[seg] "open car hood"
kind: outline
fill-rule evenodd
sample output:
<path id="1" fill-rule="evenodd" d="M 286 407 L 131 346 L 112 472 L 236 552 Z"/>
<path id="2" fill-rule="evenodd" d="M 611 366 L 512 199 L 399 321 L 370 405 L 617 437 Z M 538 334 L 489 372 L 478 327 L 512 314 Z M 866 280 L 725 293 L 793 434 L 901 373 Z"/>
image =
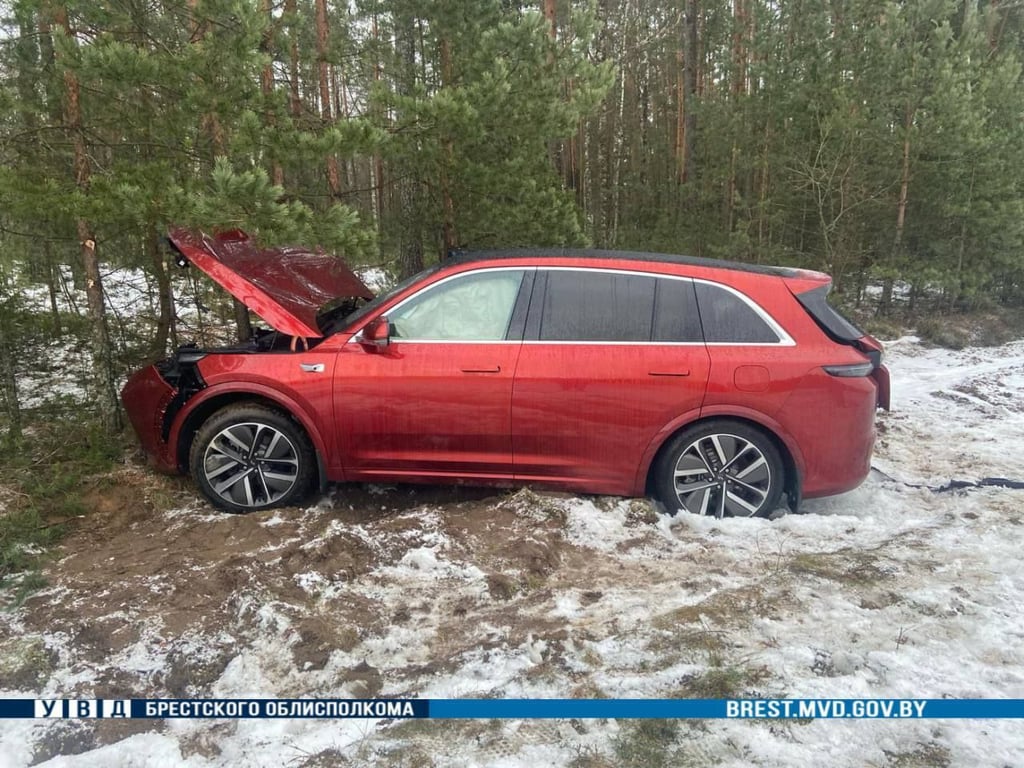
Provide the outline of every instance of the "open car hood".
<path id="1" fill-rule="evenodd" d="M 225 231 L 214 236 L 188 229 L 174 229 L 168 234 L 172 247 L 189 262 L 206 274 L 275 329 L 289 335 L 316 338 L 323 336 L 315 320 L 319 308 L 338 297 L 372 298 L 374 294 L 340 259 L 322 251 L 313 251 L 300 247 L 260 248 L 241 230 Z"/>

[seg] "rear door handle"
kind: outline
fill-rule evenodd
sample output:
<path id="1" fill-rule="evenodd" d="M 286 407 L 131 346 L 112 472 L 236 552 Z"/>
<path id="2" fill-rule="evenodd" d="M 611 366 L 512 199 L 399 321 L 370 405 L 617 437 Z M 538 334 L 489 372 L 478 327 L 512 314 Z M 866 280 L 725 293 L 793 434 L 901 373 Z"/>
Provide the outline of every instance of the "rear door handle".
<path id="1" fill-rule="evenodd" d="M 463 373 L 500 373 L 501 369 L 500 366 L 495 366 L 491 367 L 479 367 L 463 368 L 461 369 Z"/>
<path id="2" fill-rule="evenodd" d="M 322 363 L 300 363 L 300 367 L 302 371 L 306 372 L 315 373 L 322 373 L 325 369 L 325 365 Z"/>
<path id="3" fill-rule="evenodd" d="M 649 376 L 670 377 L 686 377 L 690 375 L 690 371 L 686 369 L 675 371 L 649 371 Z"/>

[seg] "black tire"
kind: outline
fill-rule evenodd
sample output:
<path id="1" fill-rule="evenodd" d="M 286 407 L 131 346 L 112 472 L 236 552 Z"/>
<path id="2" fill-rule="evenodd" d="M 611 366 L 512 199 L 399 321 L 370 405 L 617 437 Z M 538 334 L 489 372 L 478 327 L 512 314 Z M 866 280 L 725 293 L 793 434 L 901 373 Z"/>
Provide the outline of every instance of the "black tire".
<path id="1" fill-rule="evenodd" d="M 779 504 L 785 486 L 784 465 L 773 440 L 760 430 L 745 423 L 725 419 L 705 422 L 686 429 L 670 441 L 661 453 L 655 466 L 654 483 L 655 494 L 672 515 L 682 511 L 715 516 L 769 516 Z"/>
<path id="2" fill-rule="evenodd" d="M 197 432 L 191 446 L 189 464 L 192 475 L 201 492 L 214 506 L 235 513 L 242 513 L 296 504 L 306 497 L 316 470 L 315 453 L 304 430 L 285 414 L 256 403 L 247 402 L 230 405 L 214 413 Z"/>

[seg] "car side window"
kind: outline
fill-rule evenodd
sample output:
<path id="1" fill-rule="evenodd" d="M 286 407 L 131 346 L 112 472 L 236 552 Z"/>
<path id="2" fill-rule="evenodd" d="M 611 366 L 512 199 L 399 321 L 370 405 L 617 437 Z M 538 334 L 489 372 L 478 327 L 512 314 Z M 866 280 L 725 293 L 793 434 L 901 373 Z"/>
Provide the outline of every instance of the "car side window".
<path id="1" fill-rule="evenodd" d="M 387 314 L 392 326 L 392 337 L 401 340 L 456 341 L 499 341 L 505 339 L 524 274 L 523 270 L 490 270 L 456 277 L 426 289 Z"/>
<path id="2" fill-rule="evenodd" d="M 705 339 L 707 343 L 733 343 L 738 344 L 777 343 L 781 341 L 778 335 L 750 305 L 736 294 L 720 286 L 702 282 L 695 282 L 695 288 Z"/>
<path id="3" fill-rule="evenodd" d="M 670 342 L 703 343 L 703 337 L 692 280 L 686 279 L 658 278 L 655 302 L 654 325 L 651 340 L 657 342 Z"/>
<path id="4" fill-rule="evenodd" d="M 577 270 L 549 270 L 547 276 L 547 283 L 538 338 L 543 341 L 579 341 L 650 342 L 655 294 L 655 277 Z"/>

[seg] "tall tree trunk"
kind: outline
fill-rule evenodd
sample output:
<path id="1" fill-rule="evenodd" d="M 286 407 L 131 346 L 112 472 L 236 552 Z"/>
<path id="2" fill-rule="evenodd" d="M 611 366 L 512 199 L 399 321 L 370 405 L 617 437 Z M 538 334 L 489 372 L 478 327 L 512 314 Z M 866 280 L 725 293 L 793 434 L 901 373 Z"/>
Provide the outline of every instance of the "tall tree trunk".
<path id="1" fill-rule="evenodd" d="M 423 270 L 424 266 L 423 239 L 420 224 L 420 214 L 417 203 L 417 180 L 410 178 L 406 178 L 399 183 L 399 198 L 400 214 L 402 221 L 402 241 L 399 256 L 399 272 L 402 279 L 409 277 Z"/>
<path id="2" fill-rule="evenodd" d="M 249 311 L 243 302 L 233 299 L 233 312 L 236 325 L 238 340 L 243 343 L 249 341 L 253 335 L 253 331 Z"/>
<path id="3" fill-rule="evenodd" d="M 14 358 L 14 351 L 11 346 L 12 330 L 9 320 L 7 307 L 0 303 L 0 389 L 2 393 L 8 420 L 8 438 L 10 443 L 21 441 L 22 433 L 21 414 Z"/>
<path id="4" fill-rule="evenodd" d="M 442 150 L 440 173 L 440 184 L 442 199 L 442 233 L 443 237 L 442 252 L 442 259 L 447 258 L 458 243 L 456 231 L 454 204 L 451 187 L 450 172 L 454 159 L 453 140 L 445 133 L 441 138 Z M 440 50 L 442 81 L 442 87 L 451 86 L 453 77 L 453 66 L 450 40 L 446 37 L 442 37 L 440 44 Z"/>
<path id="5" fill-rule="evenodd" d="M 18 63 L 16 79 L 17 89 L 20 105 L 20 117 L 23 129 L 30 134 L 36 130 L 38 121 L 32 107 L 36 100 L 35 92 L 37 84 L 38 66 L 37 44 L 34 26 L 31 22 L 31 16 L 23 15 L 18 20 L 19 34 L 14 44 Z"/>
<path id="6" fill-rule="evenodd" d="M 383 157 L 379 149 L 374 148 L 372 168 L 374 173 L 372 183 L 374 209 L 378 231 L 383 226 L 384 210 L 384 168 Z M 382 69 L 379 55 L 375 55 L 373 67 L 373 81 L 376 85 L 382 79 Z M 372 18 L 372 33 L 374 42 L 379 43 L 379 29 L 378 18 L 375 13 Z M 377 121 L 383 128 L 384 116 L 379 107 L 374 107 L 377 111 Z"/>
<path id="7" fill-rule="evenodd" d="M 603 236 L 604 224 L 603 216 L 604 208 L 603 196 L 606 188 L 602 182 L 606 167 L 602 160 L 602 132 L 608 108 L 606 104 L 599 107 L 599 112 L 590 119 L 591 127 L 587 134 L 586 152 L 587 186 L 589 191 L 587 197 L 588 205 L 586 209 L 594 242 L 597 247 L 602 247 L 606 244 Z"/>
<path id="8" fill-rule="evenodd" d="M 53 43 L 52 32 L 52 23 L 50 6 L 44 4 L 43 9 L 39 14 L 37 23 L 41 70 L 44 76 L 45 99 L 51 124 L 58 125 L 63 121 L 63 101 L 64 97 L 58 78 L 54 76 L 56 71 L 56 54 Z"/>
<path id="9" fill-rule="evenodd" d="M 52 65 L 52 49 L 49 22 L 44 19 L 45 14 L 41 14 L 38 23 L 34 23 L 31 15 L 26 14 L 19 19 L 19 38 L 15 44 L 20 64 L 16 80 L 19 99 L 21 105 L 20 116 L 22 127 L 28 134 L 34 134 L 38 127 L 37 115 L 31 107 L 36 101 L 37 78 L 40 72 L 40 65 L 37 44 L 51 59 L 42 63 L 48 70 Z M 45 270 L 52 321 L 52 334 L 59 337 L 62 329 L 57 299 L 57 289 L 55 280 L 52 254 L 49 240 L 44 238 L 42 242 L 43 257 L 42 266 Z"/>
<path id="10" fill-rule="evenodd" d="M 104 295 L 95 238 L 91 224 L 82 216 L 76 222 L 87 300 L 92 339 L 92 385 L 102 424 L 110 432 L 121 428 L 121 417 L 112 362 L 112 346 L 106 319 Z M 65 123 L 73 149 L 73 173 L 76 186 L 82 194 L 87 194 L 90 183 L 91 168 L 82 125 L 80 102 L 80 85 L 76 74 L 70 69 L 63 69 Z M 54 10 L 54 23 L 63 28 L 69 42 L 75 40 L 65 7 L 59 6 Z"/>
<path id="11" fill-rule="evenodd" d="M 260 45 L 261 51 L 269 58 L 261 71 L 260 76 L 261 91 L 265 102 L 264 108 L 268 115 L 267 121 L 270 126 L 275 125 L 276 121 L 273 112 L 274 76 L 273 71 L 273 60 L 274 48 L 273 41 L 274 23 L 271 4 L 270 0 L 260 0 L 261 6 L 261 11 L 265 14 L 267 26 L 263 33 Z M 284 186 L 284 176 L 283 167 L 275 156 L 271 161 L 271 173 L 273 185 Z"/>
<path id="12" fill-rule="evenodd" d="M 326 0 L 315 0 L 316 47 L 317 51 L 320 110 L 322 120 L 325 125 L 329 125 L 333 122 L 331 105 L 330 78 L 330 67 L 328 59 L 329 37 L 328 17 Z M 339 199 L 341 192 L 341 183 L 337 157 L 331 151 L 326 159 L 328 187 L 332 198 Z"/>
<path id="13" fill-rule="evenodd" d="M 284 12 L 292 21 L 289 33 L 289 106 L 291 115 L 295 119 L 301 118 L 302 108 L 300 92 L 299 67 L 298 36 L 297 25 L 295 21 L 297 14 L 297 0 L 285 0 L 284 7 Z"/>
<path id="14" fill-rule="evenodd" d="M 159 358 L 164 357 L 174 324 L 174 303 L 171 283 L 160 247 L 156 225 L 152 223 L 147 227 L 146 240 L 146 251 L 157 281 L 159 312 L 155 337 L 153 343 L 152 352 L 154 357 Z"/>
<path id="15" fill-rule="evenodd" d="M 215 163 L 218 158 L 226 156 L 226 142 L 222 126 L 218 115 L 212 111 L 202 115 L 200 129 L 206 131 L 210 138 L 212 150 L 212 159 Z M 240 342 L 246 342 L 252 338 L 252 327 L 248 311 L 242 302 L 233 298 L 233 312 L 236 324 L 237 337 Z M 187 0 L 187 4 L 190 13 L 189 26 L 192 42 L 197 42 L 203 39 L 206 33 L 206 25 L 201 23 L 196 13 L 199 0 Z"/>
<path id="16" fill-rule="evenodd" d="M 771 240 L 771 231 L 768 219 L 768 207 L 770 176 L 771 119 L 769 115 L 765 120 L 762 157 L 757 181 L 758 193 L 758 245 L 755 255 L 755 262 L 760 261 L 762 255 L 770 248 Z"/>
<path id="17" fill-rule="evenodd" d="M 694 145 L 696 126 L 695 106 L 697 93 L 698 47 L 698 16 L 696 0 L 686 0 L 681 55 L 682 59 L 681 86 L 679 109 L 681 114 L 680 137 L 680 182 L 685 183 L 694 178 Z"/>
<path id="18" fill-rule="evenodd" d="M 399 270 L 402 278 L 415 274 L 424 268 L 424 242 L 420 182 L 415 166 L 407 166 L 400 168 L 402 179 L 398 182 L 399 214 L 401 222 L 401 242 L 399 256 Z M 413 19 L 405 19 L 397 30 L 395 44 L 405 69 L 398 84 L 404 95 L 409 96 L 415 92 L 417 75 L 416 57 L 417 31 Z"/>
<path id="19" fill-rule="evenodd" d="M 748 10 L 745 5 L 748 0 L 733 0 L 733 69 L 732 92 L 737 97 L 746 92 L 747 62 L 748 57 L 747 42 L 748 22 L 747 18 Z"/>
<path id="20" fill-rule="evenodd" d="M 904 135 L 902 151 L 900 191 L 897 202 L 897 216 L 890 261 L 893 266 L 897 263 L 902 248 L 908 200 L 911 164 L 911 133 L 916 110 L 908 103 L 905 110 L 903 129 Z M 883 288 L 878 309 L 879 314 L 886 314 L 891 307 L 894 284 L 893 277 L 887 276 L 883 283 Z"/>
<path id="21" fill-rule="evenodd" d="M 731 91 L 733 99 L 732 118 L 730 129 L 732 139 L 727 186 L 724 204 L 725 209 L 724 224 L 727 232 L 733 232 L 735 223 L 735 205 L 738 189 L 738 161 L 740 152 L 739 137 L 743 126 L 737 122 L 742 121 L 744 106 L 742 96 L 746 94 L 747 48 L 747 10 L 745 4 L 747 0 L 733 0 L 733 67 Z"/>
<path id="22" fill-rule="evenodd" d="M 553 68 L 555 64 L 555 52 L 554 48 L 557 37 L 557 0 L 542 0 L 542 13 L 548 26 L 548 34 L 551 44 L 547 57 L 548 65 Z M 551 139 L 547 142 L 549 159 L 555 171 L 564 177 L 565 168 L 562 143 L 556 139 Z"/>
<path id="23" fill-rule="evenodd" d="M 13 303 L 7 290 L 7 279 L 0 268 L 0 306 L 0 399 L 7 414 L 8 424 L 8 443 L 18 443 L 22 436 L 22 424 L 15 359 L 15 350 L 11 341 L 14 334 L 13 324 L 10 317 Z"/>
<path id="24" fill-rule="evenodd" d="M 333 106 L 335 122 L 348 117 L 348 98 L 346 94 L 345 77 L 345 69 L 331 64 L 331 100 Z M 347 160 L 343 160 L 339 164 L 336 158 L 335 162 L 338 166 L 339 185 L 341 189 L 352 189 L 352 176 L 349 172 L 349 164 Z"/>
<path id="25" fill-rule="evenodd" d="M 543 0 L 542 7 L 543 14 L 549 26 L 549 35 L 551 40 L 555 40 L 557 36 L 557 0 Z"/>
<path id="26" fill-rule="evenodd" d="M 677 178 L 680 183 L 685 183 L 687 178 L 686 167 L 686 158 L 685 103 L 684 72 L 685 52 L 681 46 L 676 52 L 676 60 L 677 64 L 675 88 L 676 111 L 674 145 L 674 154 L 677 170 Z M 684 23 L 681 37 L 685 36 L 686 28 Z"/>
<path id="27" fill-rule="evenodd" d="M 955 300 L 959 303 L 966 300 L 967 284 L 964 271 L 967 241 L 967 227 L 968 219 L 972 210 L 973 196 L 975 183 L 976 169 L 972 168 L 967 199 L 966 208 L 962 216 L 959 237 L 956 272 L 956 280 L 958 287 L 958 294 Z"/>
<path id="28" fill-rule="evenodd" d="M 620 215 L 622 190 L 619 182 L 621 176 L 623 160 L 620 149 L 624 142 L 625 101 L 626 87 L 626 74 L 620 72 L 616 106 L 615 118 L 609 134 L 608 161 L 611 166 L 611 182 L 609 195 L 610 209 L 606 218 L 608 229 L 608 236 L 610 247 L 617 247 Z"/>
<path id="29" fill-rule="evenodd" d="M 566 188 L 574 190 L 576 201 L 581 210 L 584 209 L 585 196 L 581 176 L 581 149 L 583 142 L 584 121 L 580 117 L 573 132 L 564 144 L 562 176 Z M 571 102 L 574 96 L 575 81 L 571 78 L 566 80 L 564 88 L 566 101 Z M 571 25 L 572 16 L 571 13 L 563 26 L 563 36 L 567 36 L 569 40 L 573 40 L 574 35 Z M 557 17 L 554 24 L 557 33 Z"/>
<path id="30" fill-rule="evenodd" d="M 46 264 L 47 272 L 47 281 L 48 295 L 52 320 L 52 330 L 54 337 L 59 336 L 62 332 L 62 323 L 57 298 L 59 277 L 57 272 L 61 267 L 54 263 L 53 257 L 48 242 L 44 246 L 44 260 Z"/>

